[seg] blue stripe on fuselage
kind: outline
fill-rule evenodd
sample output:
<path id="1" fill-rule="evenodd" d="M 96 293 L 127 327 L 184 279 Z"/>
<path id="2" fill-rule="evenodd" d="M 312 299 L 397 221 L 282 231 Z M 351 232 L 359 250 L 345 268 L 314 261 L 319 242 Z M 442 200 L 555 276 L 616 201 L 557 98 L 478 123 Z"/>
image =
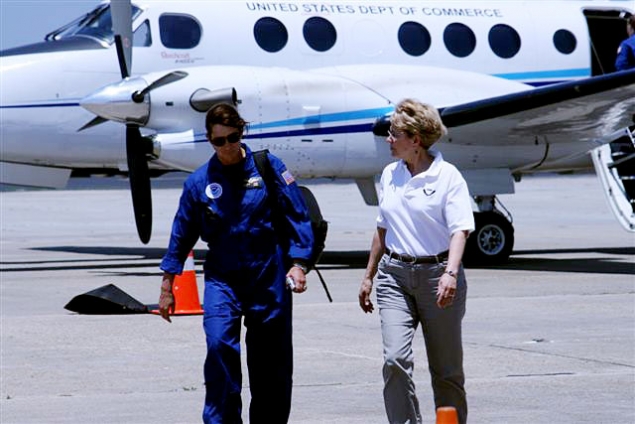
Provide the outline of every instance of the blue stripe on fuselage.
<path id="1" fill-rule="evenodd" d="M 293 137 L 303 137 L 323 135 L 360 133 L 367 132 L 372 132 L 374 121 L 360 124 L 339 126 L 323 128 L 318 128 L 291 130 L 266 133 L 252 134 L 246 134 L 243 138 L 247 140 Z M 192 141 L 187 140 L 177 144 L 181 144 L 209 142 L 204 134 L 196 134 Z"/>
<path id="2" fill-rule="evenodd" d="M 252 125 L 249 126 L 250 129 L 255 130 L 279 127 L 302 125 L 310 125 L 331 122 L 337 122 L 364 119 L 373 118 L 377 118 L 393 111 L 394 107 L 392 106 L 387 107 L 363 110 L 340 112 L 321 115 L 305 116 L 306 117 L 295 118 Z"/>
<path id="3" fill-rule="evenodd" d="M 352 133 L 371 132 L 374 122 L 366 123 L 332 127 L 304 129 L 282 131 L 250 135 L 248 134 L 243 138 L 248 139 L 264 139 L 268 138 L 291 137 L 311 136 L 337 134 Z"/>
<path id="4" fill-rule="evenodd" d="M 76 102 L 74 103 L 58 103 L 38 104 L 34 104 L 12 105 L 4 106 L 0 105 L 0 109 L 17 109 L 40 108 L 64 107 L 78 107 L 81 105 Z"/>
<path id="5" fill-rule="evenodd" d="M 532 81 L 539 83 L 539 80 L 550 79 L 545 83 L 557 83 L 552 80 L 558 80 L 557 82 L 562 82 L 574 78 L 586 78 L 591 76 L 591 68 L 579 68 L 575 69 L 569 69 L 546 71 L 520 72 L 512 73 L 491 74 L 492 76 L 521 82 Z"/>

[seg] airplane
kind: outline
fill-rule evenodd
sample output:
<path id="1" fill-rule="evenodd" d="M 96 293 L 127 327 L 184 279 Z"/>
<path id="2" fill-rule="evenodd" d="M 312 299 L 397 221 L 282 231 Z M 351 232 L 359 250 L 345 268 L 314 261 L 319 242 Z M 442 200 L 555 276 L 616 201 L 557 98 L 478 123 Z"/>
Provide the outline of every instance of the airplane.
<path id="1" fill-rule="evenodd" d="M 457 166 L 465 178 L 474 201 L 476 228 L 469 238 L 465 258 L 474 263 L 499 263 L 509 259 L 515 239 L 510 215 L 496 195 L 511 194 L 523 175 L 544 172 L 572 172 L 596 169 L 617 220 L 627 231 L 635 231 L 635 139 L 635 70 L 612 72 L 618 43 L 626 37 L 624 20 L 635 12 L 634 2 L 617 0 L 526 2 L 478 1 L 244 1 L 202 1 L 111 0 L 47 35 L 43 42 L 0 51 L 1 172 L 0 183 L 63 188 L 71 175 L 129 175 L 138 234 L 143 244 L 150 240 L 152 220 L 151 177 L 174 171 L 191 172 L 208 160 L 211 150 L 205 138 L 204 113 L 218 101 L 232 102 L 249 122 L 245 141 L 253 150 L 268 149 L 282 159 L 297 178 L 354 179 L 367 205 L 377 205 L 375 177 L 392 159 L 385 138 L 394 105 L 404 97 L 413 97 L 438 107 L 450 134 L 437 145 L 444 158 Z"/>

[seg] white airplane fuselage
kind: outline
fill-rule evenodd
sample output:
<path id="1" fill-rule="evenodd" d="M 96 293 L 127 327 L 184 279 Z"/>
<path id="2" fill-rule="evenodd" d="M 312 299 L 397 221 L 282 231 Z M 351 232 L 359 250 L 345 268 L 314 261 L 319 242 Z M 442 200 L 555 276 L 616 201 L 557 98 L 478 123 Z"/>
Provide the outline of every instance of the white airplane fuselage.
<path id="1" fill-rule="evenodd" d="M 405 97 L 414 97 L 441 108 L 484 98 L 530 89 L 534 86 L 586 77 L 592 75 L 588 28 L 583 10 L 632 10 L 632 2 L 609 1 L 601 2 L 556 1 L 550 2 L 457 1 L 445 2 L 387 2 L 384 6 L 370 2 L 165 2 L 148 1 L 135 3 L 141 10 L 133 23 L 133 30 L 149 24 L 150 45 L 133 47 L 132 77 L 176 68 L 188 72 L 188 78 L 150 93 L 153 106 L 145 132 L 157 133 L 156 142 L 162 153 L 150 167 L 191 171 L 206 161 L 213 150 L 204 140 L 203 113 L 194 113 L 181 94 L 203 88 L 210 90 L 236 88 L 241 113 L 251 124 L 247 141 L 254 148 L 266 147 L 281 157 L 299 177 L 363 178 L 377 174 L 391 158 L 383 138 L 374 136 L 368 130 L 376 118 L 390 112 L 394 103 Z M 77 131 L 95 116 L 79 105 L 80 101 L 103 86 L 121 80 L 114 44 L 100 48 L 3 56 L 1 66 L 2 162 L 68 168 L 127 169 L 123 125 L 109 121 L 82 131 Z M 487 139 L 472 140 L 473 150 L 455 140 L 438 145 L 446 157 L 462 169 L 505 169 L 521 173 L 540 162 L 540 170 L 574 169 L 591 165 L 584 152 L 593 146 L 562 139 L 545 157 L 545 144 L 528 133 L 503 151 L 498 143 Z M 185 15 L 200 23 L 201 41 L 191 48 L 166 48 L 167 31 L 159 24 L 166 14 Z M 490 40 L 496 25 L 505 30 L 511 28 L 520 36 L 518 51 L 508 59 L 495 53 Z M 265 49 L 257 40 L 258 23 L 280 23 L 287 33 L 286 41 L 266 41 Z M 474 49 L 465 56 L 463 38 L 454 54 L 448 48 L 449 27 L 458 35 L 473 33 Z M 310 38 L 310 18 L 319 29 L 335 29 L 333 46 L 322 46 L 323 38 Z M 417 43 L 400 40 L 408 34 L 420 35 L 421 26 L 429 33 L 429 48 L 421 54 Z M 573 37 L 575 48 L 564 53 L 553 44 L 557 33 Z"/>

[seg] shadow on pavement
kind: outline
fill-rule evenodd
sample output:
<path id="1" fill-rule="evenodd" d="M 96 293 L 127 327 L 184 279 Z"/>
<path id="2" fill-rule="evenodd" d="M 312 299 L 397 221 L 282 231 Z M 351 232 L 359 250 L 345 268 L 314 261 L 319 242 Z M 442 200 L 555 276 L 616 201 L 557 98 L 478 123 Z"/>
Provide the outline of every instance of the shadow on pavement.
<path id="1" fill-rule="evenodd" d="M 600 248 L 531 250 L 515 251 L 506 264 L 483 266 L 473 265 L 468 268 L 483 269 L 492 269 L 592 273 L 635 275 L 635 263 L 632 259 L 635 254 L 635 247 L 622 247 L 608 248 Z M 154 275 L 160 273 L 158 267 L 165 250 L 165 248 L 132 247 L 74 246 L 52 246 L 31 248 L 35 250 L 97 255 L 103 255 L 105 258 L 96 258 L 69 260 L 24 261 L 16 262 L 2 261 L 0 270 L 4 272 L 96 269 L 146 268 L 155 266 L 158 271 L 138 273 L 142 275 Z M 353 251 L 324 251 L 318 267 L 323 270 L 345 268 L 364 269 L 368 258 L 368 251 L 357 250 Z M 196 265 L 202 266 L 206 252 L 205 250 L 195 250 Z M 563 258 L 556 258 L 552 256 L 565 254 L 594 254 L 587 257 Z M 619 256 L 629 257 L 626 261 Z M 125 275 L 133 274 L 125 271 Z"/>

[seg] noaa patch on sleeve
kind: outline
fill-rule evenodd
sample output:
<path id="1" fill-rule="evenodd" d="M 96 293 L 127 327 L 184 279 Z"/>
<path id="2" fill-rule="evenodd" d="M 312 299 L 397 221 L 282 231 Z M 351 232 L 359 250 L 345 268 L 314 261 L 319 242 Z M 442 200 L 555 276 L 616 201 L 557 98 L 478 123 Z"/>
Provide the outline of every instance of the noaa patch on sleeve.
<path id="1" fill-rule="evenodd" d="M 221 196 L 223 191 L 222 186 L 218 183 L 211 183 L 206 187 L 205 192 L 208 198 L 212 199 L 216 199 L 220 197 Z"/>
<path id="2" fill-rule="evenodd" d="M 292 174 L 287 170 L 285 170 L 281 175 L 285 181 L 287 185 L 289 185 L 294 182 L 295 182 L 295 180 Z"/>

